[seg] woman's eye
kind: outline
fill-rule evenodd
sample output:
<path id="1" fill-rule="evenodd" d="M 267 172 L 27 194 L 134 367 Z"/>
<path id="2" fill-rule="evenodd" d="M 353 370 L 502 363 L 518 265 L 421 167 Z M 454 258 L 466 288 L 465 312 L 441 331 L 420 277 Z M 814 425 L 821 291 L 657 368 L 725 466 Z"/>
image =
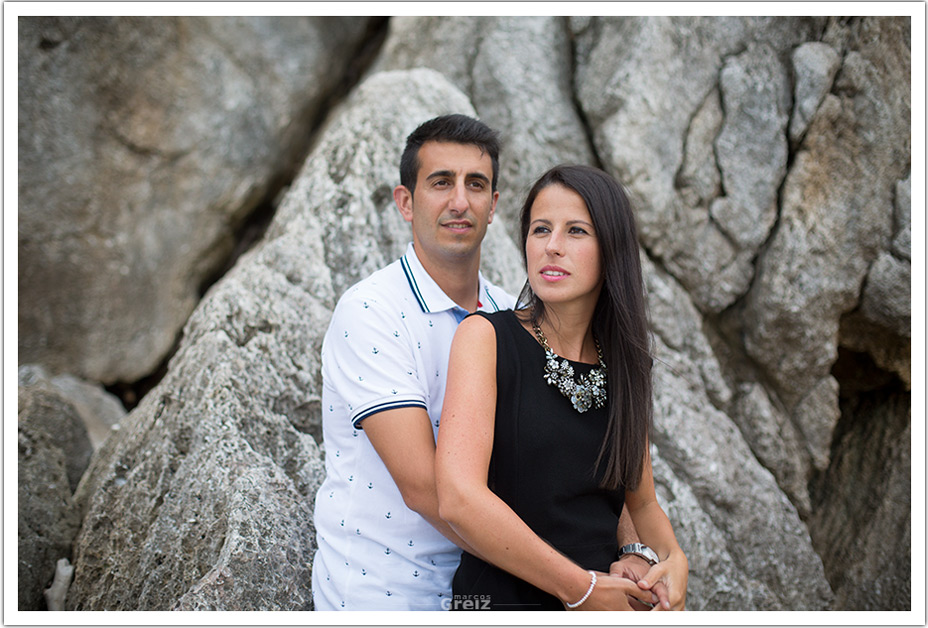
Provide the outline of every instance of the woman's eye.
<path id="1" fill-rule="evenodd" d="M 572 226 L 569 232 L 575 234 L 586 234 L 587 232 L 586 230 L 581 227 L 576 226 Z"/>
<path id="2" fill-rule="evenodd" d="M 540 225 L 533 228 L 532 233 L 535 234 L 547 233 L 549 231 L 548 227 Z"/>

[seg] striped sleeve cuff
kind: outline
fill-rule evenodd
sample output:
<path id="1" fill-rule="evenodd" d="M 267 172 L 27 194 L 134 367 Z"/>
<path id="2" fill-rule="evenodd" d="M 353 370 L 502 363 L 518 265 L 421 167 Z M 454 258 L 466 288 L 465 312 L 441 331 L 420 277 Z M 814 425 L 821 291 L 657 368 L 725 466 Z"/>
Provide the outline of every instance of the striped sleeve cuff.
<path id="1" fill-rule="evenodd" d="M 384 402 L 375 402 L 358 408 L 352 416 L 351 421 L 354 428 L 358 429 L 362 429 L 361 422 L 365 419 L 375 414 L 389 410 L 411 407 L 419 407 L 427 411 L 427 407 L 425 403 L 422 399 L 413 397 L 407 397 L 400 399 L 395 398 Z"/>

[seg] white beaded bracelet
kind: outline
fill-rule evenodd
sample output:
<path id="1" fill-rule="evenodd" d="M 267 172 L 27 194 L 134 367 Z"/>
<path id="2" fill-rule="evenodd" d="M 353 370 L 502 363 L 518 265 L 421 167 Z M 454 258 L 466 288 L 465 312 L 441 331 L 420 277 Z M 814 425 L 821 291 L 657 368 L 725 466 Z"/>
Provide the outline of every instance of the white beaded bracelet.
<path id="1" fill-rule="evenodd" d="M 566 603 L 567 608 L 573 609 L 583 604 L 589 597 L 593 591 L 597 580 L 597 577 L 594 571 L 589 571 L 591 577 L 591 581 L 588 589 L 581 599 L 575 603 Z"/>

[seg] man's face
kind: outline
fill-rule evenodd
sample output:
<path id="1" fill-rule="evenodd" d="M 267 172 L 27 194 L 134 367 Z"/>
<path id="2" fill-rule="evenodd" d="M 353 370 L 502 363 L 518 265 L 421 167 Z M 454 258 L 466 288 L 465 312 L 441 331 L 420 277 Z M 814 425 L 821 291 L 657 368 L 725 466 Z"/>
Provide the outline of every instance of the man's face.
<path id="1" fill-rule="evenodd" d="M 394 197 L 403 217 L 412 224 L 414 242 L 418 256 L 434 262 L 451 262 L 479 254 L 480 246 L 493 215 L 499 193 L 491 191 L 492 163 L 490 156 L 474 145 L 429 141 L 422 145 L 418 153 L 419 167 L 414 194 L 410 194 L 407 188 L 400 186 L 394 190 Z"/>

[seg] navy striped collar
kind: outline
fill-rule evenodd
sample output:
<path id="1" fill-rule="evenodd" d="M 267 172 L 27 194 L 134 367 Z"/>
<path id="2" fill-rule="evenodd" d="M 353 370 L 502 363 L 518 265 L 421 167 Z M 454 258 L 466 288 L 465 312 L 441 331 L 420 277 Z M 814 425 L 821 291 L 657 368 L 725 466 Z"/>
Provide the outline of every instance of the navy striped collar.
<path id="1" fill-rule="evenodd" d="M 426 313 L 440 312 L 452 309 L 462 309 L 451 298 L 447 296 L 421 264 L 415 252 L 413 244 L 409 242 L 405 255 L 400 260 L 402 268 L 413 294 L 422 311 Z M 478 277 L 480 309 L 487 311 L 499 311 L 499 307 L 490 292 L 489 287 L 481 272 Z"/>

